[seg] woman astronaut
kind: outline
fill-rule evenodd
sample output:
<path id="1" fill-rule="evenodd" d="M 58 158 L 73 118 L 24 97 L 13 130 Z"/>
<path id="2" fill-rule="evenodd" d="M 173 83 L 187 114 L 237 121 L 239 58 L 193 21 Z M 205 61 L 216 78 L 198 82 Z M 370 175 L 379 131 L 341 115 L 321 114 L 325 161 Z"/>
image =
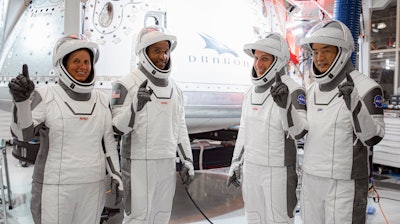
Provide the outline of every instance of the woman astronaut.
<path id="1" fill-rule="evenodd" d="M 67 36 L 60 39 L 55 45 L 53 55 L 53 65 L 59 76 L 59 84 L 34 89 L 34 83 L 30 80 L 27 66 L 23 65 L 23 72 L 9 82 L 9 89 L 14 101 L 13 118 L 11 128 L 14 137 L 22 141 L 30 141 L 39 131 L 40 135 L 40 147 L 35 164 L 33 176 L 32 190 L 31 211 L 35 223 L 61 223 L 65 224 L 86 223 L 99 223 L 105 200 L 105 180 L 106 170 L 119 185 L 119 190 L 122 190 L 119 161 L 112 126 L 112 116 L 107 95 L 94 89 L 95 74 L 94 67 L 99 55 L 97 44 L 87 41 L 81 36 Z"/>

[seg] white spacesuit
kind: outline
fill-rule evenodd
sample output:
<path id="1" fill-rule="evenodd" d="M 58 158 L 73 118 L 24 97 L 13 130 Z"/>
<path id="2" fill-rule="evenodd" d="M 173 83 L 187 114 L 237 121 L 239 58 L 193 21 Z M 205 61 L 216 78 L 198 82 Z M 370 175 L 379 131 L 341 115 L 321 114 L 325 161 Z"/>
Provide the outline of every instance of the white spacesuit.
<path id="1" fill-rule="evenodd" d="M 34 137 L 36 133 L 40 132 L 40 149 L 35 164 L 33 175 L 31 209 L 32 215 L 35 223 L 99 223 L 105 200 L 105 181 L 106 169 L 112 177 L 120 182 L 120 190 L 122 190 L 118 153 L 112 127 L 112 118 L 108 95 L 93 89 L 94 83 L 94 65 L 98 57 L 98 49 L 97 44 L 87 41 L 79 36 L 68 36 L 60 39 L 55 46 L 53 56 L 53 63 L 59 75 L 59 84 L 37 88 L 29 99 L 30 94 L 34 88 L 24 88 L 33 84 L 28 75 L 27 67 L 25 65 L 23 74 L 11 81 L 9 86 L 15 102 L 14 117 L 11 126 L 13 136 L 22 141 L 28 141 Z M 66 59 L 78 49 L 86 49 L 90 56 L 91 73 L 85 82 L 81 82 L 74 79 L 67 70 Z M 20 92 L 24 92 L 24 98 L 17 91 L 20 87 Z"/>
<path id="2" fill-rule="evenodd" d="M 258 59 L 255 54 L 255 49 L 274 56 L 274 61 L 261 77 L 257 77 L 254 65 L 252 72 L 252 81 L 254 85 L 247 91 L 244 98 L 240 126 L 229 173 L 228 186 L 232 184 L 239 185 L 240 166 L 243 162 L 243 197 L 245 205 L 245 212 L 248 223 L 294 223 L 294 210 L 297 203 L 296 189 L 298 179 L 296 171 L 296 162 L 297 152 L 294 138 L 301 138 L 306 132 L 305 122 L 306 110 L 304 89 L 287 75 L 287 64 L 289 60 L 289 51 L 287 43 L 278 33 L 267 33 L 263 38 L 253 43 L 244 45 L 244 50 L 247 54 L 255 59 L 255 64 Z M 276 103 L 277 99 L 271 95 L 282 82 L 286 84 L 286 88 L 282 106 Z"/>
<path id="3" fill-rule="evenodd" d="M 333 20 L 321 22 L 312 28 L 302 41 L 303 47 L 313 52 L 313 58 L 312 71 L 315 81 L 307 91 L 307 108 L 308 134 L 304 145 L 302 196 L 302 222 L 309 224 L 334 223 L 349 224 L 365 224 L 369 171 L 368 166 L 368 153 L 367 146 L 372 146 L 378 143 L 384 136 L 384 126 L 382 104 L 382 91 L 380 86 L 373 80 L 355 70 L 350 60 L 350 56 L 354 48 L 354 42 L 350 31 L 343 23 Z M 325 72 L 321 72 L 317 67 L 323 64 L 316 54 L 324 54 L 329 46 L 337 46 L 337 54 L 329 68 Z M 321 50 L 315 50 L 317 43 L 325 48 Z"/>
<path id="4" fill-rule="evenodd" d="M 184 168 L 182 173 L 185 184 L 189 184 L 194 175 L 191 149 L 185 120 L 184 105 L 182 92 L 170 77 L 171 63 L 170 58 L 165 67 L 161 69 L 155 66 L 147 54 L 148 47 L 161 41 L 168 41 L 170 52 L 176 47 L 176 37 L 168 34 L 160 27 L 146 27 L 138 34 L 136 52 L 140 61 L 137 69 L 113 83 L 112 101 L 113 121 L 114 128 L 117 133 L 123 134 L 121 148 L 123 179 L 125 191 L 124 199 L 125 211 L 124 223 L 135 224 L 140 223 L 169 223 L 176 182 L 176 163 L 177 151 Z"/>

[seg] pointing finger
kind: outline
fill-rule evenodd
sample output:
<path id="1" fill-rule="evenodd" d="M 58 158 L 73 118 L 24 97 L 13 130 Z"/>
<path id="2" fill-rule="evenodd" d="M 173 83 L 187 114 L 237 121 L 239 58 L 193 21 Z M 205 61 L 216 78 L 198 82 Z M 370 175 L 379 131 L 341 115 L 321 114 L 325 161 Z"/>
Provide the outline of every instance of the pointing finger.
<path id="1" fill-rule="evenodd" d="M 27 64 L 23 64 L 22 69 L 22 75 L 28 79 L 29 79 L 29 75 L 28 68 Z"/>
<path id="2" fill-rule="evenodd" d="M 348 73 L 346 73 L 346 78 L 348 82 L 353 83 L 354 83 L 354 82 L 350 74 Z"/>
<path id="3" fill-rule="evenodd" d="M 275 76 L 275 81 L 276 83 L 281 82 L 281 77 L 279 73 L 277 72 Z"/>
<path id="4" fill-rule="evenodd" d="M 148 80 L 147 79 L 138 87 L 141 88 L 145 88 L 147 85 Z"/>

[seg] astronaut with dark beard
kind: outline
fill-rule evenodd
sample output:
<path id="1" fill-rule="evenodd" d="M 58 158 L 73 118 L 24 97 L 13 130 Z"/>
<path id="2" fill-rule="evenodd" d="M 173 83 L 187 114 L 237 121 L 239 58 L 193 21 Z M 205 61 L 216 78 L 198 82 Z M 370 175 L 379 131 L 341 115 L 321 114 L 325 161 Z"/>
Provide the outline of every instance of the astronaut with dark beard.
<path id="1" fill-rule="evenodd" d="M 176 37 L 167 33 L 162 27 L 152 26 L 143 28 L 138 35 L 135 50 L 140 61 L 137 69 L 113 83 L 112 103 L 113 117 L 113 123 L 116 132 L 122 135 L 121 155 L 122 173 L 125 190 L 124 198 L 125 212 L 123 223 L 128 224 L 163 223 L 167 224 L 170 218 L 176 183 L 176 157 L 177 151 L 183 167 L 181 172 L 183 184 L 188 185 L 192 180 L 194 176 L 193 158 L 185 119 L 184 104 L 182 92 L 170 77 L 171 67 L 170 53 L 176 46 Z"/>

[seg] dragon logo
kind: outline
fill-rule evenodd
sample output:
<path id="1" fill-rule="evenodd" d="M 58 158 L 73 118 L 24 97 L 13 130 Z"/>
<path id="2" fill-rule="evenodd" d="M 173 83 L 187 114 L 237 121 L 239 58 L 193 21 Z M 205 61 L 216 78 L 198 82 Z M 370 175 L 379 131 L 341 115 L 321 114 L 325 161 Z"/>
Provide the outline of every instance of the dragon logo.
<path id="1" fill-rule="evenodd" d="M 238 55 L 235 51 L 231 49 L 227 46 L 214 38 L 206 34 L 202 33 L 198 33 L 203 39 L 204 40 L 206 44 L 205 48 L 211 49 L 215 50 L 218 54 L 228 53 L 234 55 L 232 56 L 238 57 Z"/>

